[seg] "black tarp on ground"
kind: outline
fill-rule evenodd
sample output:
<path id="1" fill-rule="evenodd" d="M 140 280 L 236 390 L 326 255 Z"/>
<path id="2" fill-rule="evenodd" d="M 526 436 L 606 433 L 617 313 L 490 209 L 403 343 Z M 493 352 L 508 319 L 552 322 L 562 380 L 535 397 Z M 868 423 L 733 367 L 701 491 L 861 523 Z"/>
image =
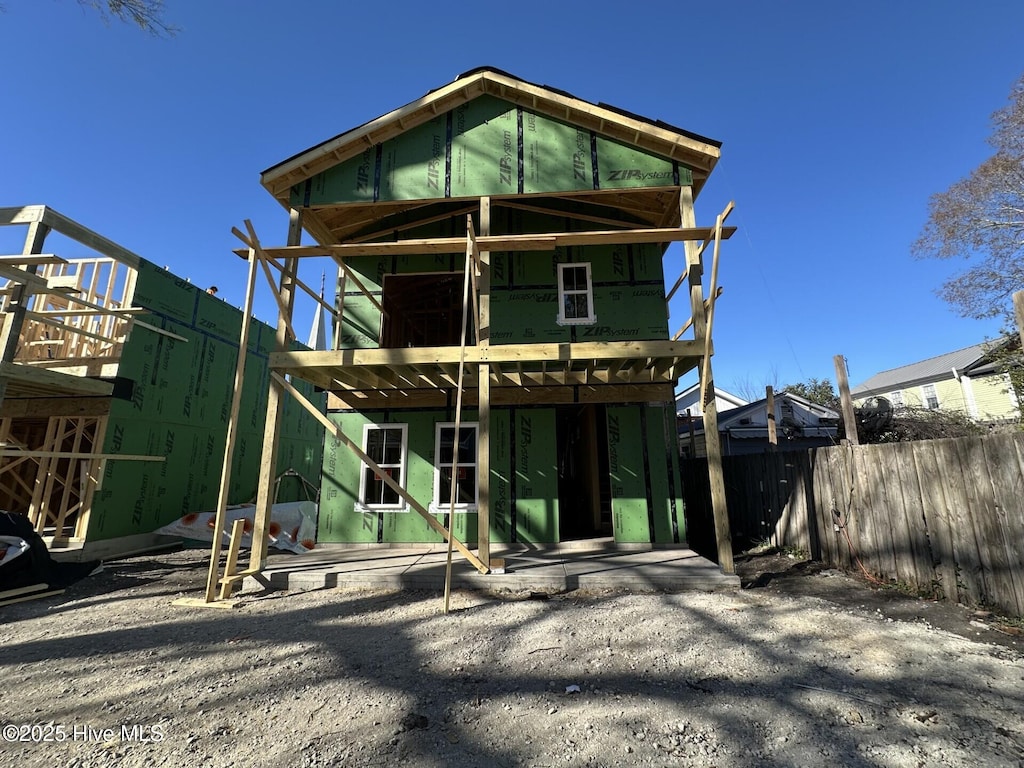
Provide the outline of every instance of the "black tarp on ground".
<path id="1" fill-rule="evenodd" d="M 35 530 L 26 516 L 0 510 L 0 535 L 22 539 L 29 545 L 27 551 L 0 566 L 0 591 L 39 584 L 45 584 L 53 588 L 62 588 L 82 578 L 95 569 L 96 563 L 60 563 L 51 559 L 45 543 Z"/>

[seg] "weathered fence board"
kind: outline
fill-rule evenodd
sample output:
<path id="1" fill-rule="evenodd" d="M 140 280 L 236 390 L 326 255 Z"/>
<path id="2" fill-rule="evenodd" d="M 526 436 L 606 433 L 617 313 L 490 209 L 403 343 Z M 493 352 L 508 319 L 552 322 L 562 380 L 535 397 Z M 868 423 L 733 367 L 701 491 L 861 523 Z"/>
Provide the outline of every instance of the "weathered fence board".
<path id="1" fill-rule="evenodd" d="M 993 505 L 989 519 L 989 545 L 998 555 L 993 558 L 995 568 L 1004 568 L 1003 575 L 1012 594 L 1016 596 L 1024 595 L 1020 566 L 1022 559 L 1018 540 L 1011 535 L 1011 517 L 1020 517 L 1020 470 L 1013 445 L 1000 437 L 986 441 L 983 446 L 993 495 Z M 1024 615 L 1024 600 L 1017 603 L 1017 612 Z"/>
<path id="2" fill-rule="evenodd" d="M 920 487 L 922 492 L 923 515 L 928 525 L 927 531 L 932 561 L 938 585 L 945 597 L 955 603 L 961 599 L 957 584 L 957 572 L 952 540 L 950 512 L 936 453 L 936 441 L 917 441 L 911 444 Z"/>
<path id="3" fill-rule="evenodd" d="M 935 579 L 935 574 L 927 537 L 927 529 L 923 509 L 923 490 L 920 485 L 915 464 L 912 445 L 905 445 L 894 451 L 895 457 L 896 481 L 893 493 L 895 497 L 901 499 L 902 507 L 902 520 L 908 543 L 905 552 L 910 565 L 907 572 L 907 577 L 911 582 L 921 586 L 931 585 Z"/>
<path id="4" fill-rule="evenodd" d="M 814 558 L 840 568 L 861 568 L 881 578 L 901 581 L 929 593 L 939 587 L 946 599 L 973 605 L 990 605 L 1017 615 L 1024 615 L 1024 432 L 980 437 L 865 446 L 840 446 L 803 451 L 729 457 L 723 462 L 732 530 L 743 532 L 733 540 L 740 547 L 761 541 L 805 549 Z M 685 461 L 684 479 L 691 546 L 703 552 L 713 551 L 698 545 L 699 530 L 712 531 L 706 463 Z"/>

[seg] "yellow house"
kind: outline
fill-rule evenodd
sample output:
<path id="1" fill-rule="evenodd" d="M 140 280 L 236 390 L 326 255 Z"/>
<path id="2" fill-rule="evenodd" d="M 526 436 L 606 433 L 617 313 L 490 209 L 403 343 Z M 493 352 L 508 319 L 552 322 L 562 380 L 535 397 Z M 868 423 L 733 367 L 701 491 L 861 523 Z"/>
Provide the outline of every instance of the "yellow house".
<path id="1" fill-rule="evenodd" d="M 884 396 L 897 412 L 902 408 L 924 408 L 963 412 L 972 419 L 983 422 L 1003 421 L 1020 417 L 1020 406 L 1008 375 L 999 371 L 999 366 L 993 359 L 993 350 L 1014 342 L 1010 337 L 994 342 L 986 342 L 876 374 L 851 390 L 855 405 L 859 407 L 870 397 Z"/>

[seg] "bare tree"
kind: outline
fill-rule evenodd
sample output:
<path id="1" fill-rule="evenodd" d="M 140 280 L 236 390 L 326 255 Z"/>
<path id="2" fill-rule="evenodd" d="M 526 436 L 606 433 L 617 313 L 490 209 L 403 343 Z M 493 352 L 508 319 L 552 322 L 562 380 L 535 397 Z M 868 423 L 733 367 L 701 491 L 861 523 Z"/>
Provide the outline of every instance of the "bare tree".
<path id="1" fill-rule="evenodd" d="M 133 23 L 143 30 L 157 37 L 173 37 L 179 29 L 164 20 L 164 13 L 163 0 L 77 0 L 80 5 L 95 9 L 105 21 L 109 21 L 112 17 L 126 23 Z"/>
<path id="2" fill-rule="evenodd" d="M 730 391 L 749 402 L 755 402 L 766 397 L 766 386 L 772 386 L 773 390 L 777 392 L 781 391 L 777 369 L 772 364 L 766 374 L 760 377 L 756 377 L 749 373 L 740 378 L 733 379 L 729 386 Z"/>
<path id="3" fill-rule="evenodd" d="M 164 20 L 164 0 L 76 0 L 80 6 L 96 10 L 106 23 L 115 18 L 126 23 L 133 23 L 143 30 L 157 37 L 173 37 L 180 29 Z M 0 3 L 0 14 L 7 11 L 6 3 Z"/>
<path id="4" fill-rule="evenodd" d="M 1012 293 L 1024 287 L 1024 74 L 1012 87 L 1008 105 L 992 114 L 993 132 L 988 141 L 996 152 L 966 177 L 930 199 L 928 219 L 919 238 L 911 247 L 917 257 L 952 258 L 956 257 L 972 260 L 974 264 L 944 284 L 939 294 L 965 316 L 977 318 L 1004 317 L 1012 328 Z"/>

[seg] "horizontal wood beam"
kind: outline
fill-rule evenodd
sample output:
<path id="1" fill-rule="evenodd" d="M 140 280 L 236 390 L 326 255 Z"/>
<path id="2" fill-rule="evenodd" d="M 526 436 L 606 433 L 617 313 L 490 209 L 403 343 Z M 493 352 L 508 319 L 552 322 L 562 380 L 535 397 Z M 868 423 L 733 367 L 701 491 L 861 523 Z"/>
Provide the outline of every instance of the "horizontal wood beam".
<path id="1" fill-rule="evenodd" d="M 692 340 L 669 341 L 663 340 L 517 344 L 466 347 L 465 358 L 467 363 L 494 362 L 534 362 L 631 359 L 642 357 L 652 358 L 673 357 L 697 357 L 704 353 L 703 343 Z M 318 351 L 286 351 L 270 353 L 269 360 L 271 368 L 297 370 L 305 368 L 334 368 L 351 366 L 434 365 L 460 362 L 459 347 L 436 347 L 404 348 L 360 349 Z"/>
<path id="2" fill-rule="evenodd" d="M 11 381 L 37 386 L 44 390 L 51 390 L 55 389 L 73 394 L 111 395 L 114 386 L 108 382 L 89 378 L 73 376 L 28 365 L 9 362 L 0 362 L 0 378 L 5 378 Z"/>
<path id="3" fill-rule="evenodd" d="M 113 454 L 61 451 L 24 450 L 0 448 L 0 457 L 53 458 L 88 459 L 145 461 L 164 462 L 167 457 L 161 456 L 126 454 Z"/>
<path id="4" fill-rule="evenodd" d="M 0 264 L 6 265 L 21 266 L 51 264 L 68 264 L 67 260 L 54 254 L 26 254 L 16 255 L 6 255 L 0 256 Z"/>
<path id="5" fill-rule="evenodd" d="M 478 249 L 489 251 L 550 251 L 559 246 L 579 246 L 621 244 L 666 243 L 680 241 L 700 241 L 710 239 L 715 228 L 701 227 L 697 228 L 654 228 L 515 235 L 501 235 L 479 236 L 476 240 Z M 379 243 L 349 243 L 333 245 L 269 247 L 263 249 L 267 255 L 287 257 L 321 257 L 332 254 L 337 258 L 365 256 L 466 253 L 466 237 L 443 237 L 438 238 L 413 239 Z M 722 239 L 728 239 L 736 230 L 735 226 L 722 229 Z"/>
<path id="6" fill-rule="evenodd" d="M 0 404 L 0 418 L 9 417 L 13 418 L 98 416 L 109 414 L 111 407 L 111 398 L 94 396 L 90 397 L 13 397 L 7 396 Z"/>
<path id="7" fill-rule="evenodd" d="M 513 386 L 491 387 L 490 401 L 492 405 L 567 404 L 578 403 L 639 403 L 670 402 L 674 400 L 673 385 L 667 382 L 652 384 L 627 384 L 564 386 Z M 446 407 L 448 399 L 447 392 L 435 390 L 363 390 L 328 394 L 327 410 L 392 409 L 434 407 Z M 478 391 L 474 388 L 464 391 L 464 406 L 478 406 Z"/>

